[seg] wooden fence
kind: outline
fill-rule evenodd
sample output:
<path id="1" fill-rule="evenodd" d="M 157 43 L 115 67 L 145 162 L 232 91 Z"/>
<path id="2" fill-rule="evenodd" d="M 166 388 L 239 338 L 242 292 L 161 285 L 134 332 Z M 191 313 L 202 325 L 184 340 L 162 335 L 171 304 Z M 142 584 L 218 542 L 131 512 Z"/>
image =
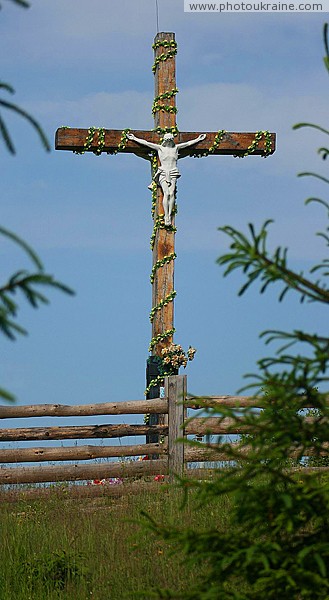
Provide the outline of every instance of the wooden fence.
<path id="1" fill-rule="evenodd" d="M 187 408 L 197 408 L 195 400 L 187 395 L 187 376 L 172 376 L 165 379 L 165 397 L 160 399 L 84 405 L 53 405 L 49 404 L 25 406 L 0 406 L 0 419 L 48 417 L 69 417 L 105 415 L 159 414 L 163 416 L 159 425 L 137 424 L 109 424 L 73 426 L 0 428 L 0 442 L 25 442 L 57 440 L 78 440 L 95 439 L 100 440 L 133 436 L 157 435 L 164 439 L 164 443 L 120 445 L 87 445 L 60 447 L 25 447 L 0 449 L 0 484 L 15 484 L 94 480 L 106 478 L 147 476 L 160 474 L 169 475 L 170 479 L 183 473 L 187 463 L 209 460 L 226 460 L 225 454 L 204 448 L 192 448 L 176 441 L 190 434 L 198 435 L 213 434 L 237 434 L 243 432 L 243 424 L 239 427 L 229 419 L 207 418 L 196 417 L 188 420 L 183 431 Z M 222 396 L 208 398 L 209 406 L 223 405 L 230 406 L 251 406 L 251 400 L 247 397 Z M 21 463 L 62 463 L 68 460 L 69 464 L 23 467 Z M 127 457 L 150 455 L 150 460 L 127 460 Z M 122 460 L 93 463 L 88 463 L 97 459 L 111 459 L 116 457 Z"/>
<path id="2" fill-rule="evenodd" d="M 160 399 L 84 405 L 62 405 L 0 406 L 0 419 L 47 417 L 80 417 L 103 415 L 162 414 L 159 425 L 139 424 L 110 424 L 69 426 L 17 428 L 0 428 L 0 442 L 25 442 L 57 440 L 79 440 L 94 439 L 101 440 L 134 436 L 154 435 L 163 438 L 164 443 L 118 445 L 86 444 L 62 447 L 41 446 L 36 447 L 0 448 L 0 485 L 15 484 L 80 481 L 120 477 L 127 478 L 156 475 L 169 475 L 170 480 L 187 470 L 187 463 L 195 463 L 207 461 L 224 461 L 230 459 L 218 444 L 215 448 L 205 444 L 200 447 L 192 447 L 176 441 L 190 435 L 204 436 L 210 433 L 216 435 L 239 434 L 247 431 L 242 418 L 240 423 L 230 418 L 197 417 L 186 419 L 187 408 L 198 409 L 197 399 L 187 395 L 187 376 L 174 376 L 165 378 L 165 397 Z M 205 398 L 208 407 L 224 406 L 241 408 L 253 406 L 260 407 L 260 401 L 244 396 L 213 396 Z M 127 457 L 149 455 L 150 460 L 127 460 Z M 88 461 L 119 458 L 119 460 L 93 463 Z M 21 463 L 39 463 L 38 466 L 23 467 Z M 54 463 L 69 463 L 65 464 L 39 466 L 41 463 Z M 190 473 L 200 473 L 199 469 L 190 469 Z"/>

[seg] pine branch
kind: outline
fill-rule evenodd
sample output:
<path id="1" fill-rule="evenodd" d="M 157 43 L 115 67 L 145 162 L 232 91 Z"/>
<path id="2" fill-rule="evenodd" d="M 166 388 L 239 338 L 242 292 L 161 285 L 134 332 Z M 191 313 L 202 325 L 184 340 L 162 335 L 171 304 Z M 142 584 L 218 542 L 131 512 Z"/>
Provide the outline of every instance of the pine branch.
<path id="1" fill-rule="evenodd" d="M 24 8 L 29 8 L 30 6 L 30 4 L 25 0 L 9 0 L 15 4 Z M 2 5 L 0 5 L 0 9 L 2 9 Z"/>
<path id="2" fill-rule="evenodd" d="M 267 227 L 272 221 L 268 219 L 263 226 L 259 234 L 256 234 L 253 224 L 249 224 L 249 228 L 251 235 L 251 240 L 235 229 L 229 226 L 218 228 L 234 240 L 230 247 L 232 252 L 219 257 L 217 261 L 218 265 L 228 265 L 224 273 L 224 277 L 237 269 L 241 269 L 247 276 L 247 282 L 243 285 L 239 291 L 240 297 L 248 289 L 250 285 L 258 279 L 263 283 L 259 293 L 263 293 L 267 289 L 268 285 L 277 281 L 283 281 L 285 286 L 279 297 L 279 301 L 282 301 L 287 292 L 292 289 L 301 294 L 301 301 L 307 298 L 311 301 L 319 301 L 325 303 L 329 303 L 329 292 L 325 288 L 320 286 L 318 281 L 313 282 L 303 276 L 303 273 L 296 273 L 287 267 L 287 249 L 279 247 L 276 249 L 273 256 L 269 257 L 266 249 L 267 231 Z"/>
<path id="3" fill-rule="evenodd" d="M 19 271 L 11 277 L 7 284 L 0 288 L 0 328 L 3 334 L 7 337 L 12 340 L 16 339 L 16 334 L 26 335 L 27 331 L 15 323 L 12 319 L 16 317 L 19 308 L 17 303 L 10 297 L 20 291 L 23 295 L 26 301 L 34 308 L 38 308 L 43 304 L 49 304 L 48 298 L 37 290 L 34 286 L 46 286 L 60 290 L 73 296 L 74 292 L 69 287 L 57 281 L 50 275 L 41 272 L 30 274 L 25 271 Z"/>
<path id="4" fill-rule="evenodd" d="M 43 270 L 43 265 L 40 259 L 33 249 L 23 240 L 18 236 L 12 232 L 0 226 L 0 234 L 8 238 L 23 249 L 24 251 L 39 270 Z"/>
<path id="5" fill-rule="evenodd" d="M 50 145 L 47 138 L 44 133 L 38 122 L 30 114 L 13 103 L 0 99 L 0 106 L 1 106 L 14 112 L 21 116 L 31 124 L 38 134 L 43 145 L 46 151 L 50 151 Z M 8 132 L 8 130 L 1 116 L 0 127 L 0 132 L 10 153 L 15 154 L 15 149 Z M 9 84 L 2 82 L 0 84 L 0 89 L 3 89 L 12 94 L 16 93 L 15 92 L 14 88 Z"/>
<path id="6" fill-rule="evenodd" d="M 321 126 L 306 122 L 302 122 L 302 123 L 295 124 L 292 128 L 294 130 L 301 129 L 299 128 L 305 127 L 309 127 L 314 128 L 328 135 L 329 135 L 329 131 Z"/>

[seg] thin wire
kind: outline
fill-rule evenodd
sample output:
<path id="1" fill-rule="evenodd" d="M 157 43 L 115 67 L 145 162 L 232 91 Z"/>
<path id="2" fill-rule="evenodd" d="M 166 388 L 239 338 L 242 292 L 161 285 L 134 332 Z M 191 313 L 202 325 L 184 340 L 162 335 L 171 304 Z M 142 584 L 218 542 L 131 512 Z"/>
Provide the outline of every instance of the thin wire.
<path id="1" fill-rule="evenodd" d="M 158 0 L 155 0 L 156 8 L 156 17 L 157 29 L 157 33 L 159 33 L 159 11 Z"/>

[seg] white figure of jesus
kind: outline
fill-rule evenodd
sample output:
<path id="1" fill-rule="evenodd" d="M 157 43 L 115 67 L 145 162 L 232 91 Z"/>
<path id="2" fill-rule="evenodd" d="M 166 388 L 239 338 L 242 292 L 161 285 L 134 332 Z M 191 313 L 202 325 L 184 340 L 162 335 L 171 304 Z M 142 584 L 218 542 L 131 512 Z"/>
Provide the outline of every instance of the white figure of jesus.
<path id="1" fill-rule="evenodd" d="M 156 144 L 143 139 L 137 138 L 133 133 L 128 133 L 127 138 L 156 151 L 159 157 L 160 165 L 154 176 L 153 181 L 162 188 L 163 194 L 164 221 L 166 225 L 171 225 L 171 217 L 174 206 L 175 199 L 176 183 L 177 179 L 181 176 L 177 166 L 177 162 L 179 158 L 179 151 L 184 148 L 194 145 L 206 138 L 206 134 L 201 134 L 196 138 L 185 143 L 175 144 L 173 133 L 165 133 L 162 144 Z M 153 188 L 149 186 L 151 190 Z"/>

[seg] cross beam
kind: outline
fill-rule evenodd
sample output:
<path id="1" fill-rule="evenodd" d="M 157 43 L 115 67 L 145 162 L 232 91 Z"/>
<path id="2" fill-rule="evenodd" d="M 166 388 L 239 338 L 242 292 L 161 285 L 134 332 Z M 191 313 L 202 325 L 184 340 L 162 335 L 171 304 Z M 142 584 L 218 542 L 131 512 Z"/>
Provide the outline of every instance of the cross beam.
<path id="1" fill-rule="evenodd" d="M 245 154 L 255 139 L 255 133 L 249 132 L 242 133 L 232 132 L 225 132 L 221 140 L 220 145 L 211 152 L 211 155 L 232 155 L 241 156 Z M 78 152 L 84 151 L 84 145 L 88 136 L 88 129 L 68 128 L 63 127 L 58 129 L 56 133 L 55 144 L 56 150 L 74 150 Z M 206 132 L 206 139 L 191 148 L 187 148 L 180 151 L 180 157 L 192 156 L 196 154 L 203 156 L 209 155 L 209 150 L 214 144 L 217 132 Z M 120 130 L 104 129 L 104 139 L 102 143 L 102 151 L 110 154 L 114 154 L 120 145 L 123 132 Z M 146 159 L 150 158 L 150 150 L 130 140 L 126 141 L 120 152 L 125 153 L 134 153 Z M 137 130 L 133 130 L 135 136 L 149 141 L 155 143 L 159 143 L 159 134 L 153 131 Z M 200 132 L 180 132 L 175 137 L 175 143 L 181 143 L 189 141 L 196 138 Z M 99 130 L 96 130 L 92 140 L 86 151 L 89 152 L 98 152 L 100 139 Z M 259 142 L 253 153 L 255 155 L 262 155 L 266 152 L 264 136 Z M 271 132 L 270 136 L 271 144 L 271 148 L 268 154 L 272 154 L 275 150 L 275 134 Z"/>

